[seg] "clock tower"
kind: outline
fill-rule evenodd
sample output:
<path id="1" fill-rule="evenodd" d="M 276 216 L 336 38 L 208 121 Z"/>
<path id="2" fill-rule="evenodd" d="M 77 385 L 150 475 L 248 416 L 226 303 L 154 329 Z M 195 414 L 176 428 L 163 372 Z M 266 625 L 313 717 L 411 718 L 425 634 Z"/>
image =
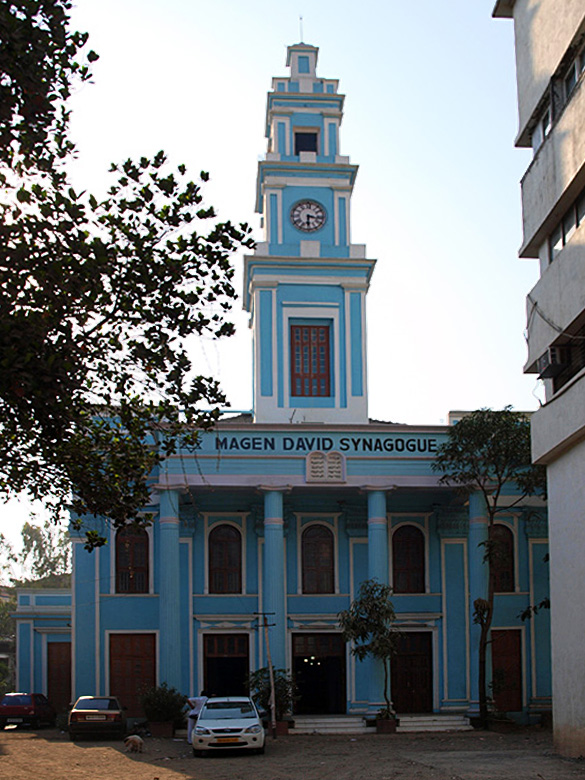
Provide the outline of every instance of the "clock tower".
<path id="1" fill-rule="evenodd" d="M 249 313 L 254 342 L 254 420 L 258 423 L 333 423 L 360 424 L 367 423 L 366 296 L 375 261 L 366 258 L 365 246 L 350 243 L 351 196 L 358 168 L 340 153 L 339 132 L 343 114 L 344 96 L 338 93 L 338 80 L 318 78 L 316 71 L 319 48 L 302 43 L 287 47 L 288 76 L 274 78 L 268 95 L 266 118 L 267 154 L 259 164 L 255 209 L 261 213 L 265 240 L 257 245 L 254 255 L 245 257 L 244 278 L 244 306 Z"/>

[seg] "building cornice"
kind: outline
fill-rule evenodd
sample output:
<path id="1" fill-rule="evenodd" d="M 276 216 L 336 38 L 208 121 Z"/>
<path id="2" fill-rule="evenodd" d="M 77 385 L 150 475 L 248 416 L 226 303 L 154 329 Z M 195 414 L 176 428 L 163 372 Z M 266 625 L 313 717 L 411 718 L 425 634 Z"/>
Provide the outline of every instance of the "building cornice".
<path id="1" fill-rule="evenodd" d="M 515 0 L 497 0 L 493 10 L 492 15 L 495 18 L 513 18 L 513 11 L 515 3 Z"/>

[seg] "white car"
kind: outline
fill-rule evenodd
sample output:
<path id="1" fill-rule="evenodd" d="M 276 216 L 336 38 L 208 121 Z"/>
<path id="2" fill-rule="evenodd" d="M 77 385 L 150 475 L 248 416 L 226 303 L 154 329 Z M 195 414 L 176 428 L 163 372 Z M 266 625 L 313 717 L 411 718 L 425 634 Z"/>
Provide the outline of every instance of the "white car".
<path id="1" fill-rule="evenodd" d="M 200 713 L 193 730 L 192 739 L 193 752 L 195 756 L 204 756 L 208 751 L 220 749 L 250 749 L 259 754 L 264 753 L 265 739 L 265 732 L 257 710 L 252 700 L 247 697 L 215 697 L 207 700 Z"/>

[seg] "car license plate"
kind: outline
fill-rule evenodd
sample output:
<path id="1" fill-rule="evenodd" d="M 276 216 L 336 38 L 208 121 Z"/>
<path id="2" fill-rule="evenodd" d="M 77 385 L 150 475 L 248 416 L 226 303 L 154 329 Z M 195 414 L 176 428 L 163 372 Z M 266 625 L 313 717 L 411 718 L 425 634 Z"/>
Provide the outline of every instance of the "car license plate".
<path id="1" fill-rule="evenodd" d="M 239 741 L 238 737 L 220 737 L 216 739 L 218 743 L 236 743 Z"/>
<path id="2" fill-rule="evenodd" d="M 87 715 L 86 718 L 87 721 L 102 721 L 106 720 L 106 716 L 104 715 Z"/>
<path id="3" fill-rule="evenodd" d="M 7 723 L 21 723 L 23 722 L 23 718 L 7 718 Z"/>

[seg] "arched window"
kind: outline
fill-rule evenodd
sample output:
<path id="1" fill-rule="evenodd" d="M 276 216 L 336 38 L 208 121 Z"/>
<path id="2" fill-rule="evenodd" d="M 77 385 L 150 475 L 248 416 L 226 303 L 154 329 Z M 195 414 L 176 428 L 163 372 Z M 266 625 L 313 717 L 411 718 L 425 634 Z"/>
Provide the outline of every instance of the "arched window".
<path id="1" fill-rule="evenodd" d="M 209 593 L 240 593 L 242 588 L 242 560 L 241 535 L 238 529 L 233 526 L 225 524 L 216 526 L 209 533 Z"/>
<path id="2" fill-rule="evenodd" d="M 491 529 L 491 566 L 495 592 L 513 592 L 515 588 L 514 557 L 514 536 L 512 531 L 506 526 L 502 524 L 495 524 Z"/>
<path id="3" fill-rule="evenodd" d="M 312 525 L 303 532 L 301 541 L 302 553 L 302 584 L 303 594 L 334 593 L 334 537 L 332 532 L 323 525 Z"/>
<path id="4" fill-rule="evenodd" d="M 395 593 L 425 593 L 425 551 L 424 536 L 421 530 L 412 525 L 405 525 L 397 529 L 394 533 L 392 539 L 393 565 L 393 589 Z"/>
<path id="5" fill-rule="evenodd" d="M 115 545 L 116 567 L 116 593 L 149 593 L 149 537 L 145 529 L 130 525 L 119 530 L 116 535 Z"/>

